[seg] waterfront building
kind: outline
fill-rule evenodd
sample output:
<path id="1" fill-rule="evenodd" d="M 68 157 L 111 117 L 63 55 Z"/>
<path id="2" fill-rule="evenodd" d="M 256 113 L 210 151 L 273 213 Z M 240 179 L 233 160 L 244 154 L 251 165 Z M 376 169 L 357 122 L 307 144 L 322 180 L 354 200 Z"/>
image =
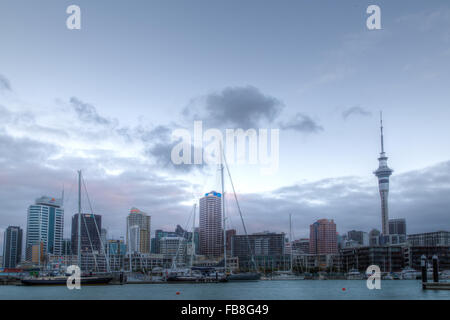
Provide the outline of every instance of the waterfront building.
<path id="1" fill-rule="evenodd" d="M 388 167 L 387 162 L 388 158 L 384 150 L 383 122 L 381 117 L 380 121 L 381 137 L 381 149 L 380 156 L 378 159 L 379 163 L 379 167 L 374 173 L 378 179 L 379 185 L 379 190 L 381 201 L 381 217 L 382 235 L 389 235 L 389 213 L 388 206 L 389 184 L 389 178 L 392 174 L 393 170 Z"/>
<path id="2" fill-rule="evenodd" d="M 321 219 L 310 225 L 310 241 L 309 254 L 338 254 L 337 240 L 336 225 L 333 220 Z"/>
<path id="3" fill-rule="evenodd" d="M 297 254 L 293 256 L 293 269 L 299 272 L 317 272 L 322 271 L 341 272 L 342 270 L 341 262 L 339 254 Z"/>
<path id="4" fill-rule="evenodd" d="M 438 231 L 436 232 L 432 232 L 416 234 L 407 235 L 407 239 L 410 245 L 415 246 L 450 246 L 450 231 Z"/>
<path id="5" fill-rule="evenodd" d="M 22 253 L 22 244 L 23 232 L 21 228 L 17 226 L 8 226 L 4 233 L 3 248 L 3 253 L 2 264 L 3 268 L 15 268 L 17 264 L 21 263 Z"/>
<path id="6" fill-rule="evenodd" d="M 200 254 L 210 257 L 219 257 L 223 255 L 223 245 L 222 241 L 223 237 L 222 232 L 222 194 L 212 191 L 205 194 L 205 196 L 200 199 L 200 219 L 199 228 L 200 232 L 199 236 L 200 244 Z"/>
<path id="7" fill-rule="evenodd" d="M 405 266 L 405 261 L 403 253 L 403 247 L 399 245 L 387 245 L 385 246 L 377 246 L 371 247 L 371 246 L 352 248 L 345 248 L 340 251 L 341 255 L 342 270 L 346 272 L 350 271 L 352 269 L 356 269 L 363 273 L 371 265 L 375 265 L 379 266 L 382 272 L 400 272 Z"/>
<path id="8" fill-rule="evenodd" d="M 160 239 L 160 251 L 164 256 L 169 257 L 175 258 L 177 255 L 177 263 L 182 263 L 186 262 L 187 250 L 187 242 L 186 238 L 182 237 L 164 237 Z"/>
<path id="9" fill-rule="evenodd" d="M 405 259 L 409 262 L 408 266 L 416 270 L 421 271 L 421 258 L 423 254 L 427 258 L 428 266 L 432 267 L 432 258 L 435 254 L 438 258 L 439 271 L 450 270 L 450 245 L 419 246 L 412 245 L 407 247 L 405 251 L 408 255 Z"/>
<path id="10" fill-rule="evenodd" d="M 100 232 L 102 225 L 102 216 L 95 214 L 85 214 L 81 213 L 81 254 L 93 253 L 95 254 L 102 253 L 101 238 Z M 78 213 L 72 216 L 72 231 L 71 235 L 72 253 L 77 256 L 78 252 L 78 225 L 79 215 Z"/>
<path id="11" fill-rule="evenodd" d="M 131 254 L 131 267 L 133 271 L 138 271 L 151 270 L 157 268 L 161 268 L 166 269 L 171 267 L 172 263 L 173 257 L 162 254 Z M 130 262 L 130 256 L 126 254 L 123 258 L 123 263 L 125 270 L 129 270 Z M 120 269 L 116 270 L 111 268 L 113 272 L 114 271 L 119 271 Z"/>
<path id="12" fill-rule="evenodd" d="M 240 268 L 246 269 L 251 268 L 251 257 L 253 256 L 258 266 L 259 261 L 269 260 L 272 259 L 276 265 L 280 263 L 276 261 L 285 261 L 285 233 L 274 233 L 266 231 L 264 232 L 251 234 L 247 236 L 245 235 L 233 235 L 231 239 L 231 256 L 238 257 Z"/>
<path id="13" fill-rule="evenodd" d="M 42 246 L 42 254 L 50 254 L 61 255 L 62 251 L 62 245 L 64 221 L 64 216 L 63 201 L 64 200 L 45 196 L 43 196 L 35 200 L 35 204 L 29 206 L 27 214 L 26 249 L 26 261 L 32 261 L 32 249 L 34 245 Z"/>

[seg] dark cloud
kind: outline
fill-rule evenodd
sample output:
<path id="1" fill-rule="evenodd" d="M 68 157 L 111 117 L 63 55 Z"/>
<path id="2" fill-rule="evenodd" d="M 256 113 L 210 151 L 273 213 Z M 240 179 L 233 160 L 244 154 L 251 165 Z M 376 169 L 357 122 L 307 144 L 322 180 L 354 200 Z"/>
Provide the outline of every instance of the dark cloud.
<path id="1" fill-rule="evenodd" d="M 371 116 L 371 112 L 362 108 L 363 107 L 358 106 L 354 106 L 345 110 L 342 112 L 342 116 L 345 120 L 349 117 L 354 115 L 359 116 Z"/>
<path id="2" fill-rule="evenodd" d="M 283 103 L 278 99 L 268 95 L 263 94 L 260 90 L 252 86 L 244 87 L 227 87 L 220 92 L 212 93 L 206 96 L 193 100 L 188 107 L 184 109 L 182 115 L 191 120 L 200 120 L 204 121 L 206 127 L 211 127 L 224 128 L 222 127 L 247 129 L 260 127 L 264 122 L 271 123 L 277 118 L 283 108 Z"/>
<path id="3" fill-rule="evenodd" d="M 173 140 L 171 135 L 175 126 L 166 126 L 160 125 L 150 130 L 140 129 L 138 131 L 143 142 L 149 145 L 145 148 L 145 154 L 156 161 L 156 163 L 159 167 L 173 171 L 182 172 L 186 173 L 196 169 L 201 169 L 205 165 L 201 164 L 181 164 L 177 165 L 172 162 L 171 155 L 172 149 L 183 140 L 181 138 Z M 191 160 L 194 154 L 194 148 L 191 144 Z"/>
<path id="4" fill-rule="evenodd" d="M 317 133 L 323 131 L 323 127 L 321 126 L 309 116 L 301 113 L 297 113 L 294 117 L 293 119 L 292 119 L 287 122 L 282 122 L 279 124 L 281 129 L 298 131 L 304 133 Z"/>
<path id="5" fill-rule="evenodd" d="M 87 123 L 91 123 L 103 125 L 111 125 L 116 121 L 103 117 L 98 114 L 96 108 L 92 105 L 84 102 L 75 97 L 70 98 L 70 102 L 74 109 L 77 115 L 80 120 Z"/>
<path id="6" fill-rule="evenodd" d="M 0 92 L 3 91 L 11 91 L 12 89 L 10 83 L 10 81 L 4 76 L 0 74 Z"/>

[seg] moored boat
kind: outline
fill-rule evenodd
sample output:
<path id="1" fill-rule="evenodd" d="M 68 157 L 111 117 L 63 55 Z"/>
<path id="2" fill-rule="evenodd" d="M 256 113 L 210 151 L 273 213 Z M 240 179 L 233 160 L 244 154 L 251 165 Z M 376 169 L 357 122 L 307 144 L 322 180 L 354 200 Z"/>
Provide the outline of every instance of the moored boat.
<path id="1" fill-rule="evenodd" d="M 64 276 L 58 276 L 54 277 L 42 277 L 36 278 L 22 279 L 21 282 L 23 285 L 32 286 L 32 285 L 37 286 L 66 285 L 68 277 Z M 109 283 L 114 278 L 110 276 L 90 276 L 88 277 L 80 277 L 80 285 L 105 285 Z"/>

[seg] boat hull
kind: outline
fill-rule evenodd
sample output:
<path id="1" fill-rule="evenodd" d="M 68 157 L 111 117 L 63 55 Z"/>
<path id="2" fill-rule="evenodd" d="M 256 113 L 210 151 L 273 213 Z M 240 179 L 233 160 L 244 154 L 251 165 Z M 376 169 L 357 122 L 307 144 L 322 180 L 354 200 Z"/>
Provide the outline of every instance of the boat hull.
<path id="1" fill-rule="evenodd" d="M 60 278 L 62 279 L 22 279 L 21 282 L 23 285 L 30 286 L 45 286 L 62 285 L 66 285 L 67 283 L 67 278 L 65 279 Z M 109 284 L 113 278 L 111 277 L 87 277 L 85 278 L 81 278 L 80 281 L 81 285 L 104 285 Z"/>
<path id="2" fill-rule="evenodd" d="M 260 280 L 261 276 L 261 274 L 259 273 L 241 273 L 237 274 L 232 274 L 227 276 L 227 280 L 230 281 L 251 281 Z"/>

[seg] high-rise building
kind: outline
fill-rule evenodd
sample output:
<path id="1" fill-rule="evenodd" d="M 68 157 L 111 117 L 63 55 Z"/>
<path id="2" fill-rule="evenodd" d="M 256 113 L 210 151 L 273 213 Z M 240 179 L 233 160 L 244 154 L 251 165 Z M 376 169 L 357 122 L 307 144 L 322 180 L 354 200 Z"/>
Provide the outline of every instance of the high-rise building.
<path id="1" fill-rule="evenodd" d="M 364 246 L 368 246 L 369 244 L 369 234 L 365 232 L 361 231 L 352 230 L 347 233 L 347 240 L 354 241 L 356 241 L 359 245 Z"/>
<path id="2" fill-rule="evenodd" d="M 81 213 L 81 254 L 88 253 L 102 253 L 101 239 L 101 235 L 102 219 L 101 215 L 93 214 L 85 214 Z M 72 253 L 77 256 L 78 252 L 78 223 L 79 215 L 78 213 L 72 216 L 72 230 L 71 237 Z"/>
<path id="3" fill-rule="evenodd" d="M 407 235 L 406 234 L 406 220 L 404 219 L 389 219 L 389 234 Z"/>
<path id="4" fill-rule="evenodd" d="M 103 251 L 106 252 L 107 244 L 107 229 L 103 228 L 101 230 L 101 242 Z"/>
<path id="5" fill-rule="evenodd" d="M 72 255 L 72 248 L 71 239 L 63 239 L 63 247 L 62 254 L 63 256 L 67 256 Z"/>
<path id="6" fill-rule="evenodd" d="M 309 252 L 309 245 L 310 239 L 308 238 L 301 238 L 303 239 L 294 240 L 292 244 L 293 251 L 299 254 L 308 254 Z"/>
<path id="7" fill-rule="evenodd" d="M 2 264 L 3 268 L 15 268 L 17 264 L 19 264 L 21 260 L 22 252 L 22 243 L 23 233 L 21 228 L 17 226 L 10 226 L 4 231 L 3 254 L 3 260 Z"/>
<path id="8" fill-rule="evenodd" d="M 126 245 L 123 240 L 108 240 L 107 243 L 107 254 L 111 256 L 114 255 L 125 255 L 126 253 Z"/>
<path id="9" fill-rule="evenodd" d="M 152 253 L 156 253 L 157 254 L 161 253 L 160 250 L 160 239 L 164 237 L 175 237 L 180 236 L 175 232 L 165 231 L 160 229 L 156 229 L 158 230 L 155 230 L 155 238 L 152 239 Z"/>
<path id="10" fill-rule="evenodd" d="M 388 158 L 384 150 L 383 122 L 381 117 L 380 121 L 381 127 L 381 151 L 379 159 L 378 157 L 379 164 L 379 168 L 373 173 L 377 176 L 379 184 L 379 191 L 381 199 L 381 210 L 382 232 L 383 235 L 389 235 L 389 214 L 388 205 L 389 183 L 389 178 L 392 174 L 393 170 L 388 167 L 387 162 Z"/>
<path id="11" fill-rule="evenodd" d="M 132 208 L 127 218 L 127 245 L 132 249 L 132 252 L 143 253 L 150 253 L 151 245 L 151 217 L 144 212 L 136 208 Z M 133 241 L 131 238 L 132 235 Z M 132 243 L 128 243 L 129 241 Z M 133 234 L 130 233 L 133 232 Z"/>
<path id="12" fill-rule="evenodd" d="M 63 235 L 64 217 L 63 200 L 44 196 L 35 200 L 35 204 L 29 206 L 27 216 L 26 249 L 26 261 L 32 261 L 32 249 L 33 245 L 42 245 L 42 250 L 44 255 L 49 254 L 58 255 L 62 255 L 62 245 Z"/>
<path id="13" fill-rule="evenodd" d="M 236 235 L 236 230 L 234 229 L 228 229 L 230 230 L 226 230 L 226 242 L 227 256 L 231 256 L 232 250 L 231 251 L 232 245 L 232 237 Z"/>
<path id="14" fill-rule="evenodd" d="M 200 199 L 200 224 L 199 222 L 200 232 L 199 236 L 200 244 L 200 254 L 210 257 L 219 257 L 224 254 L 222 253 L 223 247 L 222 241 L 223 237 L 222 232 L 222 194 L 212 191 L 205 194 L 205 196 Z"/>
<path id="15" fill-rule="evenodd" d="M 337 241 L 336 225 L 333 220 L 321 219 L 310 225 L 310 243 L 309 254 L 334 254 L 338 252 Z"/>

